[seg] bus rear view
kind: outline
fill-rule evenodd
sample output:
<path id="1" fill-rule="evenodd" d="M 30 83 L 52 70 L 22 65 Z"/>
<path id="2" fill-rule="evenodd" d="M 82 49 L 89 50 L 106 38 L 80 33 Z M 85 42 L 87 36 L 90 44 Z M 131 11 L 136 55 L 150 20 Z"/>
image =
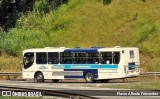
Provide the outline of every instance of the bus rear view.
<path id="1" fill-rule="evenodd" d="M 124 59 L 125 57 L 124 61 L 125 59 L 124 64 L 124 76 L 127 77 L 132 77 L 139 76 L 140 72 L 140 68 L 139 70 L 140 65 L 139 54 L 139 49 L 137 48 L 126 48 L 125 52 L 124 50 L 124 57 L 125 55 Z"/>

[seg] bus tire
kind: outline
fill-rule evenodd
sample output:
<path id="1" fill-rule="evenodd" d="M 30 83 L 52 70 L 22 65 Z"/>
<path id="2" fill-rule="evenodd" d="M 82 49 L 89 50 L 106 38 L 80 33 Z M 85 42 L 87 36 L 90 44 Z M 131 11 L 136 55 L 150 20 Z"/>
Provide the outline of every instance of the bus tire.
<path id="1" fill-rule="evenodd" d="M 88 83 L 93 83 L 94 81 L 94 77 L 92 73 L 91 72 L 87 72 L 85 75 L 85 81 Z"/>
<path id="2" fill-rule="evenodd" d="M 56 79 L 52 79 L 52 82 L 57 83 L 60 81 Z"/>
<path id="3" fill-rule="evenodd" d="M 41 72 L 37 72 L 35 75 L 35 80 L 37 83 L 44 82 L 44 76 Z"/>

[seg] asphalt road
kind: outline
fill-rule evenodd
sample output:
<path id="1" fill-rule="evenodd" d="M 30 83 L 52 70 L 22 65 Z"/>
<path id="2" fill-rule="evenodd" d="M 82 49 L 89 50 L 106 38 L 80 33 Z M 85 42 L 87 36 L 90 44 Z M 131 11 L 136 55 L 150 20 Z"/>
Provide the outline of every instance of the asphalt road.
<path id="1" fill-rule="evenodd" d="M 102 88 L 97 87 L 101 85 L 105 85 L 128 84 L 128 83 L 117 82 L 101 83 L 90 83 L 80 82 L 82 83 L 76 82 L 68 82 L 52 83 L 51 81 L 47 81 L 44 83 L 36 83 L 32 81 L 14 81 L 4 80 L 0 80 L 0 86 L 12 86 L 17 87 L 30 88 L 52 90 L 58 90 L 63 92 L 76 93 L 80 94 L 87 95 L 103 99 L 122 99 L 129 99 L 127 98 L 134 99 L 132 98 L 137 99 L 141 98 L 144 99 L 150 99 L 152 98 L 159 99 L 160 97 L 160 91 L 154 91 L 155 93 L 159 95 L 159 96 L 142 96 L 141 94 L 142 92 L 149 93 L 153 93 L 153 91 L 142 91 L 132 90 L 122 89 Z M 128 97 L 128 94 L 129 92 L 133 94 L 131 95 L 130 93 Z M 132 83 L 137 83 L 135 82 L 129 82 Z"/>

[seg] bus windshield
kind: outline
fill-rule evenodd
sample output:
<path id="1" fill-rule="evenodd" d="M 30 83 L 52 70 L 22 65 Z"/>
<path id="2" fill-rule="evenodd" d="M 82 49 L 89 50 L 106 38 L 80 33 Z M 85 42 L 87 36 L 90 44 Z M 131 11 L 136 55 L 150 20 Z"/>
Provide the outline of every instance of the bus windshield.
<path id="1" fill-rule="evenodd" d="M 24 56 L 23 60 L 24 68 L 26 69 L 33 65 L 34 59 L 34 53 L 25 53 Z"/>

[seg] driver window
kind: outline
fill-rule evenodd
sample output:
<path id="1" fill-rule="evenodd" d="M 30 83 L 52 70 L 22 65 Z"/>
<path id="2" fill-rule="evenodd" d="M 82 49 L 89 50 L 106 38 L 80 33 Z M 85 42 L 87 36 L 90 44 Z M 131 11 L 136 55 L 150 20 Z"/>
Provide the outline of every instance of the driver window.
<path id="1" fill-rule="evenodd" d="M 24 56 L 23 60 L 24 68 L 26 69 L 33 65 L 34 61 L 34 53 L 25 53 Z"/>

